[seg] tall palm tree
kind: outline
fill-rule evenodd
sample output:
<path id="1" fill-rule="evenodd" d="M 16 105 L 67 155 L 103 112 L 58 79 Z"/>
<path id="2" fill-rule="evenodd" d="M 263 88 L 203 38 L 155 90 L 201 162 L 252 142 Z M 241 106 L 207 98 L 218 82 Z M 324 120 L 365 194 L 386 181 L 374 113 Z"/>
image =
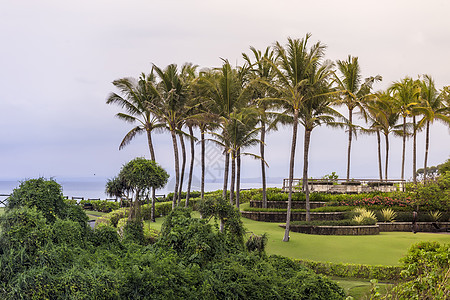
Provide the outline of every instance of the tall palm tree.
<path id="1" fill-rule="evenodd" d="M 155 77 L 152 71 L 149 75 L 142 74 L 138 80 L 129 77 L 116 80 L 112 82 L 119 90 L 122 96 L 112 92 L 108 97 L 106 103 L 109 104 L 116 104 L 125 109 L 127 113 L 120 113 L 116 114 L 117 117 L 129 123 L 139 123 L 135 127 L 126 134 L 119 146 L 119 151 L 127 145 L 139 134 L 146 132 L 151 161 L 155 161 L 155 155 L 152 138 L 152 132 L 164 130 L 165 126 L 149 108 L 153 105 L 158 105 L 158 99 L 153 92 L 155 81 Z M 152 197 L 151 220 L 155 222 L 155 189 L 151 189 Z"/>
<path id="2" fill-rule="evenodd" d="M 357 107 L 362 115 L 364 115 L 364 111 L 362 103 L 370 93 L 373 83 L 383 80 L 380 75 L 366 78 L 363 83 L 362 79 L 361 72 L 358 60 L 358 57 L 353 57 L 349 55 L 346 61 L 337 60 L 337 69 L 342 73 L 340 77 L 335 74 L 335 81 L 337 84 L 337 89 L 340 91 L 338 100 L 336 102 L 337 105 L 346 105 L 348 109 L 348 140 L 347 163 L 347 174 L 346 178 L 348 182 L 350 178 L 350 165 L 352 138 L 354 130 L 353 121 L 353 112 Z"/>
<path id="3" fill-rule="evenodd" d="M 344 125 L 341 123 L 335 122 L 335 116 L 344 119 L 342 115 L 335 110 L 331 108 L 333 101 L 332 97 L 334 93 L 329 80 L 332 74 L 332 63 L 328 61 L 321 65 L 316 65 L 313 69 L 309 80 L 310 88 L 308 89 L 306 101 L 303 102 L 299 112 L 299 119 L 305 130 L 304 143 L 303 185 L 306 201 L 306 220 L 310 222 L 310 204 L 309 197 L 308 174 L 309 148 L 312 130 L 318 126 L 325 125 L 336 127 Z"/>
<path id="4" fill-rule="evenodd" d="M 303 39 L 294 39 L 288 38 L 287 46 L 283 46 L 277 41 L 274 46 L 277 57 L 277 62 L 273 66 L 277 79 L 275 86 L 279 94 L 277 99 L 286 114 L 292 116 L 292 138 L 289 169 L 289 191 L 287 211 L 286 229 L 283 239 L 285 242 L 289 241 L 290 220 L 292 201 L 292 187 L 294 168 L 295 154 L 298 126 L 299 112 L 302 107 L 304 102 L 308 100 L 311 82 L 310 81 L 312 73 L 321 62 L 326 46 L 318 42 L 308 49 L 308 41 L 311 36 L 309 33 Z"/>
<path id="5" fill-rule="evenodd" d="M 121 112 L 116 114 L 118 118 L 129 123 L 139 123 L 126 134 L 119 146 L 119 151 L 127 145 L 139 134 L 146 133 L 147 137 L 151 160 L 155 160 L 155 154 L 152 139 L 152 131 L 161 130 L 164 126 L 149 109 L 149 105 L 155 104 L 158 100 L 151 91 L 151 86 L 155 84 L 155 79 L 153 73 L 148 74 L 150 75 L 141 74 L 139 81 L 132 77 L 123 78 L 113 81 L 113 85 L 119 89 L 121 95 L 114 93 L 110 93 L 105 103 L 118 105 L 126 111 L 126 113 Z"/>
<path id="6" fill-rule="evenodd" d="M 444 102 L 446 94 L 444 88 L 441 93 L 436 89 L 435 84 L 433 78 L 429 75 L 423 75 L 423 79 L 420 81 L 421 89 L 421 96 L 422 104 L 425 110 L 423 114 L 423 118 L 419 122 L 419 126 L 425 124 L 426 128 L 425 156 L 424 161 L 424 179 L 428 178 L 427 177 L 427 164 L 429 147 L 430 133 L 430 125 L 435 121 L 441 121 L 445 123 L 450 126 L 450 107 L 445 106 Z"/>
<path id="7" fill-rule="evenodd" d="M 365 105 L 369 118 L 372 122 L 371 129 L 384 134 L 385 140 L 385 180 L 388 181 L 388 173 L 389 151 L 389 133 L 400 134 L 402 133 L 397 130 L 398 127 L 397 124 L 400 114 L 394 105 L 395 101 L 391 96 L 389 92 L 378 92 L 374 94 L 372 100 L 367 102 Z M 378 140 L 378 147 L 379 163 L 381 163 L 381 159 L 380 144 L 379 136 L 377 134 Z"/>
<path id="8" fill-rule="evenodd" d="M 416 81 L 409 77 L 405 77 L 405 78 L 399 81 L 394 82 L 388 89 L 388 90 L 392 95 L 395 100 L 394 104 L 399 112 L 403 119 L 402 128 L 402 136 L 403 140 L 402 149 L 402 160 L 401 175 L 401 179 L 404 180 L 405 159 L 406 143 L 406 138 L 409 134 L 407 128 L 412 126 L 406 123 L 407 117 L 412 116 L 412 108 L 418 104 L 418 98 L 420 94 L 420 87 Z"/>
<path id="9" fill-rule="evenodd" d="M 254 62 L 247 54 L 243 53 L 243 57 L 244 59 L 250 67 L 250 83 L 254 88 L 254 105 L 260 109 L 259 121 L 261 125 L 260 136 L 261 143 L 260 144 L 261 169 L 262 187 L 262 198 L 263 208 L 267 208 L 267 195 L 266 191 L 267 187 L 266 178 L 265 142 L 265 138 L 268 131 L 272 129 L 276 129 L 276 120 L 273 114 L 269 112 L 269 109 L 273 108 L 274 104 L 269 101 L 261 101 L 261 99 L 274 98 L 273 89 L 270 88 L 275 77 L 273 66 L 276 59 L 274 52 L 270 47 L 267 47 L 263 53 L 259 50 L 253 47 L 249 47 L 253 54 Z"/>
<path id="10" fill-rule="evenodd" d="M 180 179 L 179 156 L 178 150 L 177 135 L 179 132 L 179 127 L 185 117 L 186 103 L 188 99 L 187 86 L 181 76 L 176 64 L 170 64 L 165 69 L 161 69 L 154 64 L 153 67 L 160 80 L 153 90 L 154 94 L 160 99 L 158 105 L 151 105 L 151 109 L 158 117 L 161 121 L 165 123 L 167 128 L 170 132 L 174 151 L 175 181 L 174 193 L 172 205 L 173 209 L 177 206 L 178 192 Z"/>
<path id="11" fill-rule="evenodd" d="M 241 161 L 241 156 L 248 155 L 261 160 L 261 157 L 251 153 L 243 152 L 243 149 L 254 146 L 261 142 L 256 137 L 260 128 L 256 128 L 258 121 L 258 115 L 260 114 L 258 110 L 252 107 L 246 107 L 248 108 L 243 108 L 238 111 L 236 110 L 231 113 L 229 118 L 226 122 L 225 130 L 230 140 L 229 142 L 232 162 L 232 168 L 233 170 L 236 163 L 236 169 L 232 171 L 231 187 L 234 187 L 234 182 L 236 182 L 236 207 L 239 207 L 240 183 Z M 233 192 L 230 190 L 230 201 L 233 201 Z"/>
<path id="12" fill-rule="evenodd" d="M 214 71 L 205 73 L 204 75 L 199 77 L 198 82 L 203 94 L 203 98 L 210 103 L 209 107 L 212 114 L 223 123 L 227 120 L 234 109 L 244 107 L 248 100 L 246 89 L 244 88 L 243 75 L 239 70 L 232 68 L 230 64 L 227 60 L 224 60 L 221 68 Z M 225 161 L 224 181 L 223 192 L 223 198 L 226 199 L 227 195 L 229 170 L 230 150 L 229 140 L 227 136 L 228 133 L 225 130 L 222 134 L 224 138 L 222 141 L 222 145 L 224 149 Z"/>

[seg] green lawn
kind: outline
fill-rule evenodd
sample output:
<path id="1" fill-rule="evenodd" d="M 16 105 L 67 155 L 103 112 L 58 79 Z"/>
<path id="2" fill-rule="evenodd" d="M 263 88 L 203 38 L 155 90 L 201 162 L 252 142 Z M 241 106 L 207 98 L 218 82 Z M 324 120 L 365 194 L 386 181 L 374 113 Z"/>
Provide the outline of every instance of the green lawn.
<path id="1" fill-rule="evenodd" d="M 87 210 L 85 210 L 86 215 L 89 217 L 89 220 L 95 220 L 99 217 L 103 216 L 103 215 L 107 214 L 107 213 L 95 211 Z"/>
<path id="2" fill-rule="evenodd" d="M 244 218 L 242 218 L 244 225 L 248 231 L 257 234 L 267 233 L 268 237 L 268 244 L 266 250 L 268 254 L 276 254 L 292 258 L 305 259 L 316 261 L 324 261 L 339 263 L 350 263 L 374 265 L 398 265 L 401 257 L 405 254 L 412 244 L 422 241 L 437 241 L 443 243 L 450 243 L 450 235 L 446 234 L 422 233 L 413 234 L 412 232 L 392 232 L 382 233 L 372 236 L 328 236 L 303 234 L 290 232 L 290 242 L 281 242 L 285 231 L 275 223 L 258 222 Z M 146 223 L 159 231 L 164 218 L 158 218 L 156 223 Z M 193 212 L 193 216 L 198 217 L 198 212 Z"/>

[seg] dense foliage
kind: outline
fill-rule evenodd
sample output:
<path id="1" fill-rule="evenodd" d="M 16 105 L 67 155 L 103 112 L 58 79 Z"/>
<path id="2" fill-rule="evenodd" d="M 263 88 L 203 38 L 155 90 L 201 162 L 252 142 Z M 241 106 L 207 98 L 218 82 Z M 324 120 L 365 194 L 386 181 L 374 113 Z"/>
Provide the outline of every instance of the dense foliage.
<path id="1" fill-rule="evenodd" d="M 421 242 L 412 246 L 405 257 L 401 260 L 403 270 L 401 274 L 407 280 L 400 283 L 387 295 L 382 299 L 437 299 L 442 300 L 450 298 L 450 244 L 440 244 L 436 242 Z M 381 297 L 375 298 L 380 299 Z"/>
<path id="2" fill-rule="evenodd" d="M 223 231 L 207 223 L 206 219 L 191 218 L 189 209 L 176 209 L 169 214 L 156 244 L 144 245 L 141 223 L 125 221 L 122 238 L 117 233 L 116 227 L 102 226 L 94 230 L 68 217 L 73 215 L 70 205 L 62 205 L 59 214 L 47 219 L 44 213 L 46 209 L 18 199 L 13 207 L 0 217 L 0 296 L 4 299 L 235 299 L 344 299 L 343 290 L 329 280 L 286 258 L 275 256 L 267 257 L 263 251 L 249 251 L 245 246 L 242 224 L 231 206 L 226 207 L 224 202 L 211 203 L 213 207 L 204 210 L 206 216 L 221 218 L 224 223 Z M 19 188 L 15 195 L 26 194 Z"/>

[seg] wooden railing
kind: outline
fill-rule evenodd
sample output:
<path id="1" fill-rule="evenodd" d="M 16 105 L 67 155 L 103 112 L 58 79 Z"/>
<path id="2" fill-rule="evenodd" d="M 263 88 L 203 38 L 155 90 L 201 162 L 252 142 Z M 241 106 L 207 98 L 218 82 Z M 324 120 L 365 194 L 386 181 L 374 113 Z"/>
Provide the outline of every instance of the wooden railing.
<path id="1" fill-rule="evenodd" d="M 336 193 L 357 193 L 382 192 L 405 191 L 406 180 L 392 179 L 387 181 L 375 179 L 352 179 L 348 181 L 345 179 L 308 179 L 308 187 L 311 192 Z M 292 180 L 292 192 L 299 192 L 303 191 L 303 183 L 302 179 L 296 178 Z M 289 179 L 284 179 L 282 188 L 284 192 L 289 192 Z"/>

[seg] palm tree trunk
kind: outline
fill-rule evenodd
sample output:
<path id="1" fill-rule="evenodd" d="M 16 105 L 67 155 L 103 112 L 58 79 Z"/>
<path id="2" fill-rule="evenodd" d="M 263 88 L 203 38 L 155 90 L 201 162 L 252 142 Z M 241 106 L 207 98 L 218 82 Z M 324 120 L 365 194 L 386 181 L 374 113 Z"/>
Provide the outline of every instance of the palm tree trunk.
<path id="1" fill-rule="evenodd" d="M 186 151 L 184 139 L 182 135 L 183 134 L 179 134 L 179 138 L 182 152 L 182 163 L 180 175 L 179 191 L 178 195 L 177 206 L 179 206 L 181 201 L 182 192 L 184 177 L 186 162 Z"/>
<path id="2" fill-rule="evenodd" d="M 261 139 L 260 148 L 261 162 L 262 182 L 262 194 L 263 208 L 267 208 L 267 204 L 266 185 L 266 180 L 265 159 L 265 135 L 266 131 L 265 124 L 264 120 L 261 124 Z"/>
<path id="3" fill-rule="evenodd" d="M 179 182 L 179 171 L 180 173 L 179 166 L 179 158 L 177 142 L 175 130 L 174 132 L 172 129 L 171 134 L 174 152 L 175 168 L 175 182 L 174 193 L 173 198 L 172 209 L 176 209 L 175 208 L 177 204 L 177 197 Z"/>
<path id="4" fill-rule="evenodd" d="M 147 135 L 149 150 L 150 152 L 150 156 L 152 161 L 155 161 L 155 154 L 153 145 L 152 140 L 151 131 L 149 130 L 147 130 Z"/>
<path id="5" fill-rule="evenodd" d="M 187 190 L 186 196 L 185 207 L 188 207 L 189 203 L 190 194 L 192 181 L 195 155 L 194 135 L 192 126 L 188 126 L 189 130 L 190 138 L 190 148 L 191 156 L 190 161 L 189 174 Z"/>
<path id="6" fill-rule="evenodd" d="M 388 134 L 385 134 L 385 145 L 386 149 L 385 166 L 385 181 L 387 181 L 388 177 L 388 166 L 389 150 L 389 143 Z"/>
<path id="7" fill-rule="evenodd" d="M 303 179 L 303 185 L 305 190 L 306 204 L 306 221 L 310 221 L 310 208 L 308 178 L 308 163 L 309 149 L 311 132 L 313 131 L 305 129 L 305 133 L 304 150 L 304 158 Z"/>
<path id="8" fill-rule="evenodd" d="M 426 144 L 425 151 L 424 168 L 424 181 L 428 180 L 427 179 L 427 162 L 428 158 L 429 142 L 429 131 L 430 123 L 431 122 L 427 121 L 426 126 Z"/>
<path id="9" fill-rule="evenodd" d="M 232 168 L 231 172 L 230 191 L 230 205 L 233 205 L 234 203 L 234 192 L 236 173 L 236 154 L 235 150 L 232 150 L 231 153 L 231 168 Z"/>
<path id="10" fill-rule="evenodd" d="M 289 240 L 290 222 L 291 217 L 292 197 L 292 192 L 293 176 L 294 170 L 295 154 L 296 142 L 297 138 L 298 118 L 298 110 L 294 110 L 293 127 L 292 139 L 291 148 L 290 160 L 289 171 L 289 190 L 287 210 L 286 221 L 285 233 L 283 238 L 283 242 L 288 242 Z"/>
<path id="11" fill-rule="evenodd" d="M 416 119 L 414 115 L 413 116 L 413 182 L 416 183 L 417 183 L 416 164 L 416 154 L 417 156 L 416 149 L 417 144 L 416 146 L 417 140 L 416 142 L 417 136 Z"/>
<path id="12" fill-rule="evenodd" d="M 379 176 L 381 182 L 382 180 L 382 169 L 381 152 L 381 141 L 380 134 L 379 130 L 376 131 L 377 135 L 378 153 L 378 158 Z"/>
<path id="13" fill-rule="evenodd" d="M 230 161 L 228 150 L 227 152 L 227 148 L 225 151 L 225 163 L 224 178 L 223 191 L 223 195 L 222 195 L 224 200 L 228 199 L 227 198 L 227 190 L 229 167 L 229 159 Z"/>
<path id="14" fill-rule="evenodd" d="M 352 121 L 352 110 L 353 109 L 349 108 L 349 129 L 348 144 L 347 163 L 347 173 L 346 180 L 349 181 L 350 177 L 350 164 L 351 152 L 352 136 L 353 132 Z"/>
<path id="15" fill-rule="evenodd" d="M 150 217 L 151 222 L 155 222 L 155 202 L 156 192 L 154 188 L 151 188 L 151 199 L 152 197 Z M 151 160 L 154 161 L 155 161 L 155 154 L 153 145 L 152 140 L 151 131 L 149 130 L 147 130 L 147 136 L 150 153 Z"/>
<path id="16" fill-rule="evenodd" d="M 405 159 L 406 141 L 406 117 L 403 117 L 403 137 L 402 154 L 402 165 L 401 176 L 401 180 L 404 180 L 404 175 L 405 163 Z"/>
<path id="17" fill-rule="evenodd" d="M 237 162 L 236 160 L 237 166 L 236 185 L 236 206 L 239 210 L 240 204 L 240 188 L 241 162 L 240 149 L 238 149 L 237 152 Z"/>
<path id="18" fill-rule="evenodd" d="M 205 183 L 205 137 L 204 128 L 202 125 L 201 130 L 201 197 L 202 201 L 204 199 Z"/>

